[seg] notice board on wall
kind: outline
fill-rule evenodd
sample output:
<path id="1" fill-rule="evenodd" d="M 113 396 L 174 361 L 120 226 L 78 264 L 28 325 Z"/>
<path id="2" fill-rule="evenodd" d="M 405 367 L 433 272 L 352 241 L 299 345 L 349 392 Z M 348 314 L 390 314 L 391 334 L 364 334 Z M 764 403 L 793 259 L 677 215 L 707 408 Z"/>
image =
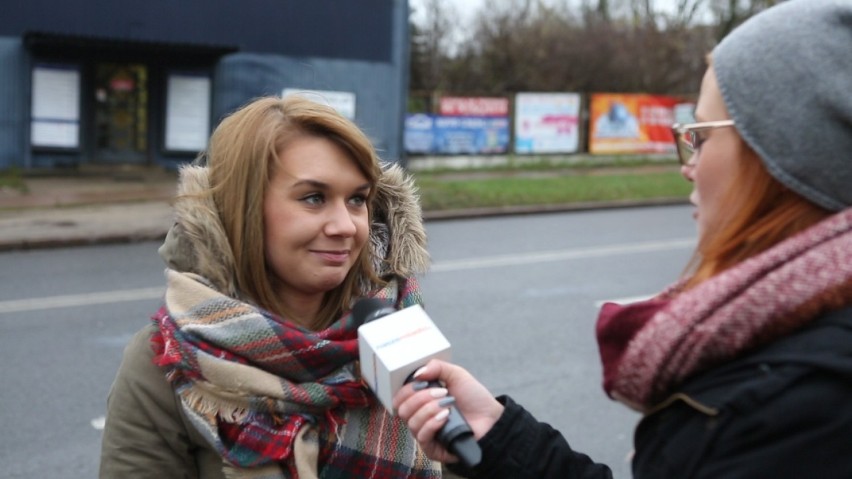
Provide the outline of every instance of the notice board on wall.
<path id="1" fill-rule="evenodd" d="M 31 135 L 31 145 L 35 147 L 64 148 L 74 149 L 79 147 L 80 109 L 80 73 L 78 67 L 71 65 L 60 66 L 52 65 L 35 65 L 32 74 Z"/>

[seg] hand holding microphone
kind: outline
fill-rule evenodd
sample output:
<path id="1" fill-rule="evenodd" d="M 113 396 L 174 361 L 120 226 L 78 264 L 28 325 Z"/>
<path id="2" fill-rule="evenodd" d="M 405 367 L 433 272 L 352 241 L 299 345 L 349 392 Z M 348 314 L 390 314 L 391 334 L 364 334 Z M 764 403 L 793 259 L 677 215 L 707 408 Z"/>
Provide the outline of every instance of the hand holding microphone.
<path id="1" fill-rule="evenodd" d="M 421 382 L 411 376 L 433 358 L 449 359 L 449 343 L 422 309 L 417 305 L 397 311 L 378 299 L 369 298 L 358 301 L 353 308 L 353 317 L 362 324 L 358 329 L 360 361 L 362 376 L 378 398 L 389 411 L 394 412 L 394 396 L 406 383 L 415 380 L 419 389 L 442 386 L 436 381 Z M 446 421 L 436 432 L 437 439 L 445 449 L 454 454 L 468 468 L 478 464 L 481 458 L 481 452 L 470 427 L 456 408 L 451 405 L 446 405 L 441 408 L 448 411 Z"/>
<path id="2" fill-rule="evenodd" d="M 500 417 L 504 408 L 483 385 L 476 380 L 468 371 L 461 367 L 441 360 L 430 360 L 425 367 L 419 369 L 412 385 L 417 386 L 426 382 L 440 381 L 455 400 L 455 406 L 466 419 L 472 430 L 475 438 L 481 438 L 490 430 Z M 423 390 L 418 387 L 404 387 L 395 394 L 393 403 L 399 417 L 405 420 L 410 429 L 429 457 L 442 462 L 451 462 L 451 453 L 439 440 L 439 432 L 445 424 L 441 417 L 445 408 L 440 404 L 440 400 L 433 397 L 428 390 Z"/>

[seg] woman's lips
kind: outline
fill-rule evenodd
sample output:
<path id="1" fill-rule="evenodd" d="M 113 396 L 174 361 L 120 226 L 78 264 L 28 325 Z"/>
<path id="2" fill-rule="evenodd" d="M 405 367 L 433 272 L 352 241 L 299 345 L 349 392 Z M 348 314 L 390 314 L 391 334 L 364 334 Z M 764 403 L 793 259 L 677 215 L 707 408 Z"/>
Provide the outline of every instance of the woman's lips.
<path id="1" fill-rule="evenodd" d="M 690 194 L 689 201 L 694 207 L 694 209 L 692 213 L 693 218 L 697 220 L 698 214 L 698 204 L 696 192 L 693 190 L 694 191 Z"/>
<path id="2" fill-rule="evenodd" d="M 314 250 L 313 253 L 323 260 L 329 263 L 334 264 L 345 264 L 349 258 L 349 250 Z"/>

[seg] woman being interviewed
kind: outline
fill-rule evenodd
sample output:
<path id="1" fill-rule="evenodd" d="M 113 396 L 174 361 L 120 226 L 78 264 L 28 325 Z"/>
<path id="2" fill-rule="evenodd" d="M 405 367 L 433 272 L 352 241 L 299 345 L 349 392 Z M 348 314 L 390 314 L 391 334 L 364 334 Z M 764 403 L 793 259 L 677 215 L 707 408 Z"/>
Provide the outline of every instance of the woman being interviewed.
<path id="1" fill-rule="evenodd" d="M 791 0 L 771 8 L 742 24 L 717 46 L 702 84 L 694 124 L 674 126 L 683 175 L 695 185 L 690 200 L 696 207 L 699 240 L 695 263 L 687 276 L 651 300 L 627 305 L 606 304 L 598 317 L 597 330 L 606 394 L 644 414 L 636 430 L 632 469 L 635 478 L 850 478 L 852 473 L 849 439 L 852 435 L 852 92 L 852 3 L 847 0 Z M 484 458 L 478 468 L 458 472 L 471 477 L 524 479 L 612 477 L 608 468 L 573 450 L 558 432 L 537 420 L 506 396 L 496 399 L 463 368 L 435 360 L 417 373 L 417 380 L 442 380 L 479 439 Z M 394 399 L 399 412 L 433 459 L 455 461 L 433 438 L 447 413 L 418 383 L 402 389 Z"/>
<path id="2" fill-rule="evenodd" d="M 327 107 L 298 97 L 257 99 L 229 116 L 215 129 L 202 165 L 182 167 L 176 207 L 177 221 L 159 252 L 168 265 L 165 305 L 129 345 L 110 393 L 102 450 L 100 477 L 263 477 L 336 478 L 341 477 L 440 478 L 440 467 L 426 458 L 402 422 L 386 413 L 361 382 L 357 368 L 357 327 L 349 311 L 354 298 L 376 296 L 403 308 L 422 301 L 414 274 L 426 270 L 428 263 L 422 220 L 413 187 L 398 166 L 381 169 L 370 141 L 354 124 Z"/>

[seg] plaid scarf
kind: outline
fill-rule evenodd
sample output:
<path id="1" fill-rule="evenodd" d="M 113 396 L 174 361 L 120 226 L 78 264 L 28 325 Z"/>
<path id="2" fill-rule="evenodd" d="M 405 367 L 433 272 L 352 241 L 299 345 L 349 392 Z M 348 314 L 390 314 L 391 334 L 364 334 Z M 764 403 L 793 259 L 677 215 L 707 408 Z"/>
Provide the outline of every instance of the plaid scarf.
<path id="1" fill-rule="evenodd" d="M 439 478 L 441 472 L 425 457 L 403 422 L 385 411 L 361 381 L 358 370 L 357 326 L 350 313 L 345 315 L 325 330 L 314 332 L 284 320 L 254 306 L 219 293 L 200 276 L 168 270 L 165 306 L 152 318 L 158 328 L 152 339 L 156 364 L 164 368 L 189 420 L 222 456 L 227 477 L 300 478 L 342 478 L 365 477 L 398 478 Z M 419 287 L 414 278 L 391 283 L 373 294 L 402 308 L 421 302 Z"/>
<path id="2" fill-rule="evenodd" d="M 670 395 L 674 389 L 690 376 L 718 365 L 792 333 L 826 313 L 852 304 L 852 207 L 834 215 L 804 231 L 686 291 L 680 292 L 683 281 L 676 283 L 654 299 L 625 306 L 609 303 L 602 308 L 597 325 L 597 335 L 604 372 L 604 388 L 610 396 L 640 411 L 647 411 Z"/>

